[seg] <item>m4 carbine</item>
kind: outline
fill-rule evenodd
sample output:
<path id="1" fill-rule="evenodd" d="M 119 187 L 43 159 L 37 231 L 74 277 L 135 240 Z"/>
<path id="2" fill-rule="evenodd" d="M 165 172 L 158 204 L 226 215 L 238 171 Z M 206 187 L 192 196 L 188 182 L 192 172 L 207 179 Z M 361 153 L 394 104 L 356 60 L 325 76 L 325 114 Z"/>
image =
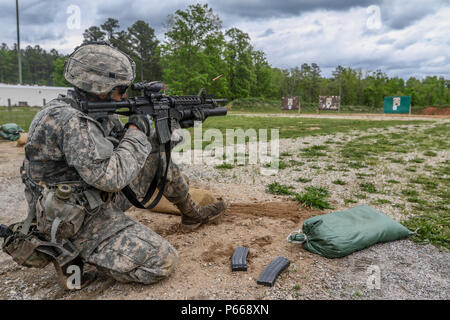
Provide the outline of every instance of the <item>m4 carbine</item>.
<path id="1" fill-rule="evenodd" d="M 214 116 L 225 116 L 227 113 L 227 108 L 217 106 L 221 103 L 228 101 L 224 99 L 217 99 L 212 95 L 207 95 L 204 89 L 201 89 L 198 95 L 188 96 L 167 96 L 161 92 L 166 86 L 161 82 L 151 82 L 149 83 L 137 83 L 132 85 L 132 90 L 137 90 L 141 91 L 142 95 L 117 102 L 115 101 L 102 102 L 80 101 L 81 111 L 96 119 L 104 117 L 110 114 L 116 114 L 128 116 L 135 114 L 143 114 L 148 115 L 154 119 L 156 132 L 160 145 L 164 147 L 166 159 L 166 166 L 163 174 L 161 154 L 159 157 L 158 166 L 155 176 L 142 200 L 139 199 L 130 186 L 126 186 L 122 191 L 129 201 L 136 207 L 151 209 L 158 203 L 162 196 L 166 181 L 171 155 L 171 147 L 170 145 L 172 130 L 177 122 L 183 128 L 193 127 L 195 121 L 204 121 L 207 117 Z M 146 205 L 153 195 L 157 187 L 159 190 L 158 194 L 151 204 Z M 128 109 L 125 111 L 120 109 Z"/>
<path id="2" fill-rule="evenodd" d="M 164 84 L 161 82 L 151 82 L 149 83 L 136 83 L 131 86 L 132 90 L 139 91 L 144 95 L 117 101 L 100 102 L 80 101 L 80 105 L 83 112 L 94 118 L 100 118 L 113 113 L 121 115 L 129 116 L 133 114 L 146 114 L 153 118 L 157 135 L 161 144 L 166 144 L 170 139 L 172 130 L 173 122 L 178 122 L 182 128 L 186 128 L 194 126 L 194 121 L 204 121 L 207 117 L 214 116 L 224 116 L 228 113 L 226 108 L 217 105 L 228 101 L 225 99 L 217 99 L 212 95 L 207 95 L 203 88 L 198 95 L 182 96 L 167 96 L 160 91 L 164 89 Z M 121 109 L 129 109 L 126 111 L 118 111 Z"/>

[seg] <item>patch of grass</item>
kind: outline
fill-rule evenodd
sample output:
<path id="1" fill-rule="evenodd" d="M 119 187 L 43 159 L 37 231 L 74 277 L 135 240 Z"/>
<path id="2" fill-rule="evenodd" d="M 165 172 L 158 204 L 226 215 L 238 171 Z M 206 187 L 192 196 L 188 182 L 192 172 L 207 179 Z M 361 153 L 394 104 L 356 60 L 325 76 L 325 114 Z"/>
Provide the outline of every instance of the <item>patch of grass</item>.
<path id="1" fill-rule="evenodd" d="M 348 183 L 344 181 L 339 179 L 337 179 L 331 182 L 337 185 L 345 185 Z"/>
<path id="2" fill-rule="evenodd" d="M 412 172 L 416 172 L 417 170 L 417 168 L 415 167 L 407 167 L 406 166 L 405 171 Z"/>
<path id="3" fill-rule="evenodd" d="M 404 189 L 401 191 L 402 195 L 410 197 L 414 197 L 418 196 L 418 192 L 416 190 L 408 189 Z"/>
<path id="4" fill-rule="evenodd" d="M 360 183 L 359 185 L 362 191 L 370 193 L 376 193 L 378 192 L 376 188 L 373 183 L 367 182 L 362 182 L 364 183 Z"/>
<path id="5" fill-rule="evenodd" d="M 288 152 L 284 152 L 280 154 L 280 157 L 285 157 L 292 156 L 292 154 Z"/>
<path id="6" fill-rule="evenodd" d="M 425 159 L 419 158 L 416 158 L 409 160 L 409 162 L 418 163 L 422 163 L 426 160 Z"/>
<path id="7" fill-rule="evenodd" d="M 421 205 L 426 205 L 427 203 L 428 202 L 417 197 L 408 197 L 407 200 L 408 202 L 417 203 Z"/>
<path id="8" fill-rule="evenodd" d="M 442 212 L 434 212 L 430 210 L 410 218 L 402 223 L 404 225 L 412 231 L 416 233 L 410 238 L 414 241 L 420 243 L 430 243 L 440 248 L 444 248 L 450 250 L 450 218 Z"/>
<path id="9" fill-rule="evenodd" d="M 386 199 L 380 199 L 382 198 L 378 199 L 377 199 L 372 202 L 373 204 L 378 205 L 389 204 L 393 203 L 391 201 Z"/>
<path id="10" fill-rule="evenodd" d="M 387 180 L 386 182 L 394 184 L 399 184 L 400 182 L 396 180 L 390 179 L 391 180 Z"/>
<path id="11" fill-rule="evenodd" d="M 313 165 L 309 168 L 316 169 L 321 169 L 321 167 L 316 165 Z"/>
<path id="12" fill-rule="evenodd" d="M 401 158 L 386 158 L 389 160 L 393 163 L 405 164 L 407 162 Z"/>
<path id="13" fill-rule="evenodd" d="M 15 123 L 25 131 L 27 132 L 32 120 L 38 111 L 42 109 L 39 107 L 13 107 L 9 111 L 7 107 L 0 107 L 0 124 Z"/>
<path id="14" fill-rule="evenodd" d="M 232 169 L 235 167 L 232 164 L 224 163 L 220 165 L 218 165 L 214 168 L 219 169 Z"/>
<path id="15" fill-rule="evenodd" d="M 352 199 L 344 199 L 344 204 L 347 205 L 350 203 L 355 204 L 353 203 L 357 203 L 358 202 Z"/>
<path id="16" fill-rule="evenodd" d="M 302 155 L 306 157 L 319 157 L 326 156 L 327 154 L 321 151 L 325 151 L 329 149 L 328 148 L 327 146 L 319 145 L 315 145 L 310 147 L 302 149 Z"/>
<path id="17" fill-rule="evenodd" d="M 355 169 L 359 169 L 368 167 L 363 163 L 361 162 L 348 162 L 348 167 Z"/>
<path id="18" fill-rule="evenodd" d="M 308 186 L 303 193 L 299 194 L 295 194 L 295 200 L 299 201 L 303 205 L 301 206 L 306 206 L 312 208 L 323 209 L 332 208 L 328 201 L 329 193 L 325 188 L 320 187 Z"/>
<path id="19" fill-rule="evenodd" d="M 275 182 L 268 185 L 266 191 L 267 192 L 271 194 L 280 195 L 292 195 L 295 193 L 291 190 L 295 188 L 292 186 L 288 186 L 277 183 L 279 182 Z"/>
<path id="20" fill-rule="evenodd" d="M 424 156 L 432 157 L 437 156 L 437 153 L 427 150 L 429 151 L 425 151 L 424 154 Z"/>
<path id="21" fill-rule="evenodd" d="M 403 204 L 392 204 L 393 209 L 394 208 L 405 209 L 405 205 Z"/>
<path id="22" fill-rule="evenodd" d="M 305 183 L 312 181 L 312 179 L 304 178 L 303 177 L 299 177 L 296 181 L 298 182 Z"/>
<path id="23" fill-rule="evenodd" d="M 305 164 L 304 162 L 299 161 L 291 159 L 290 161 L 289 159 L 289 162 L 290 166 L 301 166 Z"/>
<path id="24" fill-rule="evenodd" d="M 235 129 L 239 128 L 245 131 L 249 129 L 254 129 L 257 133 L 259 129 L 268 129 L 268 139 L 271 139 L 270 129 L 279 129 L 279 139 L 290 138 L 295 138 L 309 136 L 313 134 L 324 135 L 338 133 L 344 133 L 356 130 L 363 132 L 370 128 L 384 128 L 394 126 L 404 122 L 400 120 L 369 120 L 335 119 L 315 119 L 288 117 L 262 117 L 255 114 L 255 116 L 244 116 L 231 113 L 224 117 L 209 117 L 203 124 L 203 131 L 211 128 L 215 128 L 221 131 L 224 135 L 224 142 L 226 129 Z M 413 120 L 408 123 L 415 124 L 430 123 L 427 121 Z M 317 127 L 317 130 L 309 130 L 310 127 Z M 193 129 L 188 130 L 192 130 L 191 137 L 193 133 Z"/>
<path id="25" fill-rule="evenodd" d="M 433 190 L 437 188 L 438 187 L 438 183 L 434 181 L 435 180 L 431 178 L 426 176 L 420 175 L 422 176 L 420 176 L 410 179 L 410 182 L 415 184 L 419 184 L 423 186 L 425 190 Z"/>

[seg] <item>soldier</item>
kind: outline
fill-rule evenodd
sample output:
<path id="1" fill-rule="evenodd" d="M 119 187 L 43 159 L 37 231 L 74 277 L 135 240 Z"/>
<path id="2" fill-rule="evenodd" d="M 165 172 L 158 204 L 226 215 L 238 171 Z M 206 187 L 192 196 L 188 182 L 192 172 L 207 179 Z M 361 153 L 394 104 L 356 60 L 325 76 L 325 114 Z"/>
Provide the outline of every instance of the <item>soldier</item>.
<path id="1" fill-rule="evenodd" d="M 104 42 L 85 44 L 75 49 L 66 62 L 64 76 L 75 88 L 49 102 L 35 117 L 30 125 L 22 170 L 22 177 L 25 184 L 25 193 L 29 206 L 28 226 L 22 229 L 28 229 L 31 221 L 35 219 L 39 231 L 62 252 L 68 248 L 73 248 L 73 254 L 67 264 L 54 263 L 62 285 L 66 283 L 67 267 L 74 264 L 82 267 L 84 263 L 95 265 L 97 269 L 122 282 L 153 283 L 169 276 L 173 271 L 177 262 L 177 252 L 169 242 L 151 230 L 123 213 L 132 206 L 120 191 L 130 184 L 138 196 L 142 197 L 154 177 L 160 148 L 148 117 L 141 115 L 131 115 L 127 124 L 123 126 L 116 115 L 94 120 L 79 109 L 79 101 L 86 99 L 90 101 L 121 100 L 126 98 L 126 90 L 135 78 L 135 64 L 129 56 Z M 221 200 L 208 206 L 197 206 L 189 194 L 189 187 L 177 166 L 171 162 L 164 192 L 166 198 L 177 206 L 181 213 L 181 231 L 193 231 L 201 225 L 218 219 L 226 209 L 225 202 Z M 92 280 L 91 275 L 83 274 L 83 287 Z"/>

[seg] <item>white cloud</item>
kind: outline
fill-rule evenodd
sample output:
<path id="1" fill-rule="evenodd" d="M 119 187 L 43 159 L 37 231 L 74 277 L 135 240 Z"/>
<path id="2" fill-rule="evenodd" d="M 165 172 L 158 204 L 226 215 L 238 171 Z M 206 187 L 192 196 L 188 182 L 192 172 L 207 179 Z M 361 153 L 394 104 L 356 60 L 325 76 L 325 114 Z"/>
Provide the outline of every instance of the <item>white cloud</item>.
<path id="1" fill-rule="evenodd" d="M 304 63 L 317 63 L 328 77 L 337 65 L 356 67 L 373 70 L 380 69 L 392 76 L 408 77 L 410 75 L 422 75 L 436 74 L 436 66 L 440 63 L 442 67 L 438 74 L 450 77 L 450 71 L 448 67 L 450 60 L 449 54 L 448 31 L 450 29 L 450 7 L 445 7 L 402 29 L 393 29 L 383 24 L 381 29 L 376 31 L 367 30 L 366 22 L 368 17 L 365 8 L 355 8 L 344 12 L 320 10 L 304 14 L 298 17 L 281 18 L 266 20 L 262 29 L 259 22 L 246 22 L 238 23 L 237 27 L 248 32 L 256 48 L 261 49 L 266 52 L 269 61 L 272 65 L 283 68 L 298 66 Z M 261 37 L 263 30 L 269 29 L 274 32 Z M 433 61 L 431 66 L 428 61 Z"/>
<path id="2" fill-rule="evenodd" d="M 407 77 L 411 76 L 440 75 L 450 78 L 450 59 L 449 55 L 450 5 L 441 0 L 432 0 L 424 2 L 410 0 L 382 1 L 373 1 L 374 5 L 379 3 L 382 23 L 380 29 L 370 29 L 367 22 L 369 17 L 366 6 L 372 1 L 365 2 L 345 1 L 338 5 L 330 0 L 310 1 L 292 0 L 262 7 L 266 0 L 254 0 L 246 2 L 234 0 L 231 4 L 210 0 L 211 5 L 224 23 L 224 28 L 237 27 L 249 34 L 255 47 L 266 52 L 269 61 L 274 67 L 287 68 L 299 66 L 303 63 L 317 63 L 321 68 L 324 75 L 328 76 L 337 65 L 349 66 L 366 70 L 380 69 L 392 76 Z M 20 2 L 21 12 L 21 29 L 22 47 L 38 44 L 48 50 L 54 48 L 63 53 L 69 53 L 82 42 L 84 30 L 93 25 L 100 25 L 109 17 L 117 18 L 123 29 L 139 19 L 146 21 L 154 28 L 159 39 L 164 41 L 164 25 L 167 15 L 197 2 L 209 2 L 205 0 L 174 0 L 170 1 L 142 0 L 129 1 L 121 0 L 112 0 L 105 2 L 90 0 L 29 0 Z M 15 16 L 15 7 L 11 1 L 5 2 L 1 1 L 0 6 L 0 26 L 2 30 L 2 41 L 11 45 L 16 41 Z M 66 10 L 69 5 L 76 5 L 80 7 L 81 21 L 80 29 L 75 30 L 67 28 L 66 20 L 70 17 Z"/>

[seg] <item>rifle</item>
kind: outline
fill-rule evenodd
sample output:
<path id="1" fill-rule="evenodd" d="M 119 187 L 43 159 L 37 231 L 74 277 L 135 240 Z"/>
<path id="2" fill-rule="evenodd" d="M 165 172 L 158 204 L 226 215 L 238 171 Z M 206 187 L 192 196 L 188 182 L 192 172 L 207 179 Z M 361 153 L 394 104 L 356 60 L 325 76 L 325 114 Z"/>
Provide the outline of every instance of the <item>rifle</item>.
<path id="1" fill-rule="evenodd" d="M 228 113 L 226 108 L 217 105 L 228 101 L 225 99 L 216 99 L 214 95 L 207 95 L 203 87 L 198 95 L 178 96 L 168 96 L 160 92 L 166 86 L 161 82 L 141 83 L 132 84 L 131 89 L 135 91 L 141 91 L 142 96 L 130 98 L 117 102 L 116 101 L 100 102 L 80 101 L 80 110 L 94 118 L 100 118 L 112 114 L 117 114 L 127 116 L 134 114 L 146 114 L 153 118 L 157 135 L 161 145 L 166 144 L 170 139 L 172 131 L 173 121 L 179 122 L 182 128 L 194 127 L 194 121 L 204 121 L 207 117 L 214 116 L 224 116 Z M 124 108 L 129 110 L 125 111 L 119 111 Z"/>
<path id="2" fill-rule="evenodd" d="M 160 154 L 156 174 L 150 186 L 142 200 L 138 200 L 138 198 L 130 186 L 126 186 L 122 191 L 129 201 L 136 207 L 141 208 L 152 209 L 160 201 L 164 189 L 170 161 L 171 153 L 170 141 L 173 128 L 176 122 L 183 128 L 193 127 L 195 121 L 204 121 L 207 117 L 214 116 L 224 116 L 228 113 L 226 108 L 217 105 L 228 101 L 225 99 L 216 99 L 214 95 L 207 95 L 203 87 L 198 95 L 184 96 L 167 96 L 160 91 L 166 89 L 165 85 L 161 82 L 141 83 L 132 84 L 131 89 L 137 91 L 141 91 L 141 96 L 125 99 L 121 101 L 96 102 L 86 101 L 79 101 L 81 111 L 94 118 L 100 118 L 112 114 L 117 114 L 127 116 L 134 114 L 146 114 L 153 118 L 156 132 L 160 145 L 164 147 L 166 158 L 166 166 L 163 178 L 159 186 L 158 185 L 162 171 L 162 160 Z M 148 206 L 145 205 L 152 197 L 157 187 L 159 192 L 154 201 Z M 124 111 L 120 109 L 129 109 Z"/>

